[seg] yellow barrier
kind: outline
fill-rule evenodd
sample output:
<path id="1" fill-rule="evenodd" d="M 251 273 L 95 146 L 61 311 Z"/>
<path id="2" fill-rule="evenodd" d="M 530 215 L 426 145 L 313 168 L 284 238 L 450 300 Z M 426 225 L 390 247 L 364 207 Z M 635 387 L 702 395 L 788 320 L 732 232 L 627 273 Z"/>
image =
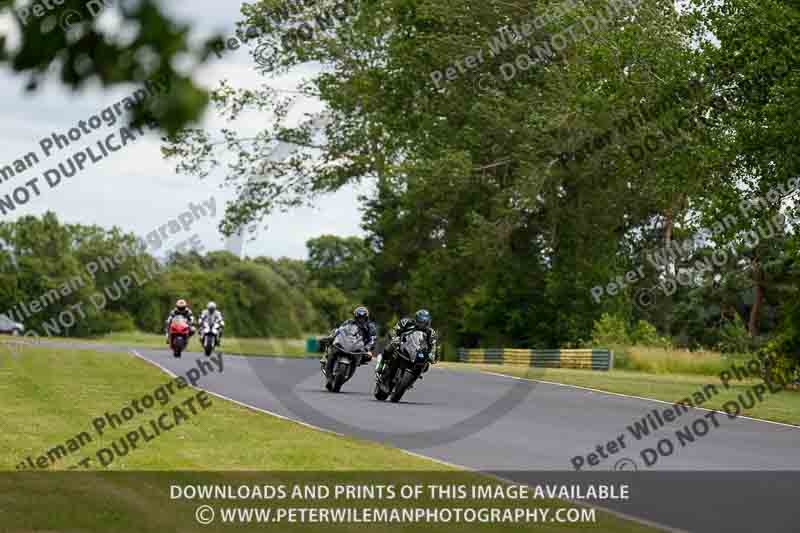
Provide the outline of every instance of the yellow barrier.
<path id="1" fill-rule="evenodd" d="M 613 368 L 613 352 L 607 349 L 574 349 L 552 350 L 521 349 L 505 348 L 477 349 L 462 349 L 458 350 L 460 361 L 470 363 L 519 365 L 548 368 L 575 368 L 599 370 L 609 370 Z"/>

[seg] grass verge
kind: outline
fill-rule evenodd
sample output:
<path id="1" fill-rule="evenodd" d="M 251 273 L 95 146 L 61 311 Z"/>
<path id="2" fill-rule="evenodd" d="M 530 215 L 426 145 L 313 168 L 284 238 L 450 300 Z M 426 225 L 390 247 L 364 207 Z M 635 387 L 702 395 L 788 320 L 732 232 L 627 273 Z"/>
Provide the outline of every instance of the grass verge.
<path id="1" fill-rule="evenodd" d="M 170 484 L 224 483 L 248 481 L 254 485 L 297 482 L 287 471 L 315 471 L 329 482 L 341 479 L 373 485 L 400 481 L 413 482 L 432 475 L 457 476 L 474 484 L 485 484 L 489 480 L 477 474 L 463 472 L 374 443 L 333 435 L 259 413 L 211 396 L 209 405 L 190 417 L 167 432 L 115 459 L 108 467 L 114 471 L 138 471 L 134 474 L 29 472 L 0 475 L 0 513 L 3 525 L 15 530 L 168 531 L 195 531 L 200 527 L 193 519 L 198 502 L 170 498 Z M 0 361 L 0 418 L 4 421 L 0 439 L 0 470 L 14 470 L 30 456 L 40 456 L 86 431 L 92 440 L 49 465 L 46 470 L 62 470 L 103 447 L 110 447 L 128 432 L 199 394 L 189 387 L 178 390 L 167 404 L 157 405 L 100 436 L 91 421 L 109 411 L 118 411 L 170 381 L 169 377 L 143 361 L 124 353 L 103 353 L 81 350 L 67 351 L 36 346 L 18 358 L 3 357 Z M 540 523 L 512 526 L 523 530 L 552 531 L 570 529 L 630 532 L 653 531 L 642 526 L 599 512 L 595 523 Z M 393 531 L 451 531 L 455 528 L 485 531 L 508 530 L 508 524 L 381 524 L 381 528 Z M 258 525 L 268 530 L 339 531 L 374 530 L 376 524 L 280 524 Z M 498 508 L 509 506 L 546 509 L 568 506 L 561 501 L 536 500 L 524 503 L 497 503 Z M 480 501 L 466 500 L 421 501 L 425 507 L 482 505 Z M 402 507 L 409 503 L 366 498 L 352 505 Z M 343 507 L 344 503 L 318 500 L 292 503 L 295 507 Z M 246 502 L 223 502 L 229 506 L 269 507 L 273 502 L 257 499 Z M 227 530 L 218 523 L 202 529 L 209 531 Z M 163 471 L 159 477 L 148 476 L 140 471 Z M 349 471 L 338 479 L 334 470 Z"/>

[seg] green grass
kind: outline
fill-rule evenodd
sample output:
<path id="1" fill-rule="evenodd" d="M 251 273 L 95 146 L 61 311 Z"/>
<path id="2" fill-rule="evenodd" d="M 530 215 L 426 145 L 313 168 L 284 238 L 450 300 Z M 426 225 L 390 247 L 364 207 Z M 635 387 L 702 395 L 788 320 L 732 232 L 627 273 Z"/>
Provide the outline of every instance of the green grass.
<path id="1" fill-rule="evenodd" d="M 305 481 L 377 483 L 418 483 L 437 475 L 439 482 L 449 479 L 472 483 L 487 483 L 487 478 L 463 472 L 382 445 L 338 436 L 253 411 L 211 396 L 211 405 L 178 426 L 116 460 L 108 468 L 118 473 L 29 473 L 0 476 L 0 524 L 12 530 L 87 531 L 195 531 L 200 529 L 192 517 L 198 502 L 169 499 L 169 484 L 223 483 L 261 485 L 269 483 L 298 481 L 296 471 L 322 472 Z M 39 346 L 27 349 L 19 359 L 0 355 L 0 470 L 14 470 L 27 455 L 36 456 L 86 430 L 94 440 L 48 469 L 62 470 L 163 412 L 168 412 L 181 401 L 198 393 L 190 388 L 180 389 L 167 405 L 154 407 L 101 437 L 91 426 L 91 420 L 107 411 L 116 411 L 172 380 L 148 363 L 124 353 L 102 353 L 89 350 L 61 350 Z M 596 524 L 538 524 L 511 526 L 517 529 L 543 531 L 574 529 L 629 532 L 646 531 L 645 527 L 598 512 Z M 382 531 L 450 531 L 454 530 L 507 531 L 510 525 L 380 525 Z M 273 525 L 257 527 L 280 532 L 293 529 L 335 531 L 374 530 L 375 525 Z M 406 506 L 406 502 L 371 500 L 354 502 L 353 506 Z M 561 502 L 533 500 L 515 505 L 545 508 L 570 506 Z M 225 505 L 266 507 L 280 505 L 263 499 L 245 502 L 229 501 Z M 424 498 L 422 506 L 484 504 L 479 502 L 443 500 L 433 503 Z M 321 506 L 321 502 L 294 502 L 295 507 Z M 216 524 L 201 529 L 215 532 L 224 529 Z M 342 507 L 342 501 L 329 502 L 329 507 Z M 123 476 L 120 471 L 137 471 Z M 336 476 L 330 471 L 346 471 Z"/>
<path id="2" fill-rule="evenodd" d="M 43 452 L 82 431 L 88 432 L 96 439 L 82 451 L 93 453 L 153 417 L 141 414 L 104 436 L 98 436 L 90 424 L 94 417 L 109 410 L 118 410 L 169 381 L 169 377 L 154 367 L 128 354 L 85 350 L 64 350 L 37 347 L 28 349 L 17 359 L 0 355 L 0 418 L 4 422 L 0 435 L 0 469 L 12 470 L 25 457 Z M 113 468 L 125 470 L 178 469 L 205 470 L 254 469 L 367 469 L 380 467 L 388 469 L 437 468 L 434 464 L 410 458 L 404 454 L 388 453 L 386 448 L 318 432 L 211 397 L 213 406 L 193 417 L 184 425 L 146 444 L 146 449 L 137 450 L 113 463 Z M 185 387 L 164 408 L 154 407 L 147 413 L 159 413 L 192 396 L 195 391 Z M 348 453 L 333 466 L 325 451 L 334 446 Z M 53 469 L 63 469 L 76 461 L 60 461 Z M 76 454 L 68 457 L 77 460 L 82 456 Z"/>
<path id="3" fill-rule="evenodd" d="M 223 340 L 222 351 L 232 354 L 253 355 L 267 355 L 300 356 L 307 355 L 305 339 L 251 338 L 238 338 L 225 336 Z M 167 349 L 164 335 L 139 332 L 119 332 L 91 338 L 63 338 L 45 338 L 41 340 L 56 340 L 60 342 L 70 342 L 78 344 L 92 343 L 103 344 L 115 344 L 133 347 Z M 190 341 L 189 351 L 200 351 L 201 348 L 196 334 Z"/>
<path id="4" fill-rule="evenodd" d="M 445 368 L 467 371 L 487 371 L 538 380 L 581 386 L 611 392 L 631 395 L 673 402 L 678 401 L 699 391 L 709 384 L 716 386 L 717 394 L 711 395 L 701 406 L 705 408 L 722 410 L 723 404 L 727 401 L 736 399 L 738 394 L 745 394 L 750 387 L 763 382 L 756 379 L 729 382 L 730 388 L 726 390 L 720 381 L 718 374 L 712 375 L 649 373 L 625 370 L 599 371 L 571 369 L 546 369 L 507 365 L 450 363 L 439 363 Z M 800 392 L 793 390 L 785 390 L 775 394 L 765 394 L 763 402 L 757 402 L 752 409 L 742 411 L 742 415 L 791 424 L 800 425 Z M 733 361 L 729 361 L 719 368 L 720 372 L 730 367 Z"/>

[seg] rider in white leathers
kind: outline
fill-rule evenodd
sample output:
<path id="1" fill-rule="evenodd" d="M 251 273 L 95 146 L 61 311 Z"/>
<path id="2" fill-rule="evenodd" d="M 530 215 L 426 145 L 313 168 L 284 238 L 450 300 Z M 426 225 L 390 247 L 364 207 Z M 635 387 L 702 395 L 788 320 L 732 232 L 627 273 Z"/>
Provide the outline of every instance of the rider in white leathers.
<path id="1" fill-rule="evenodd" d="M 212 320 L 219 325 L 219 335 L 217 339 L 217 344 L 221 345 L 224 327 L 224 320 L 221 311 L 218 310 L 216 305 L 213 301 L 208 303 L 207 308 L 202 312 L 198 322 L 200 328 L 202 328 L 206 322 Z"/>

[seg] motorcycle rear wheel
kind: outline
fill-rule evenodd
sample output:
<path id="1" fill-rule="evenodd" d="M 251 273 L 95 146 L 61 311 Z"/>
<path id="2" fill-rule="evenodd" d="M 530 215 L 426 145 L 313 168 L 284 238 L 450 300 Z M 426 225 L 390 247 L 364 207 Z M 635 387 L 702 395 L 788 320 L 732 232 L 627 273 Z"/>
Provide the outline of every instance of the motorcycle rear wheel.
<path id="1" fill-rule="evenodd" d="M 380 401 L 384 401 L 389 397 L 389 393 L 384 391 L 380 383 L 376 381 L 373 392 L 376 399 Z"/>

